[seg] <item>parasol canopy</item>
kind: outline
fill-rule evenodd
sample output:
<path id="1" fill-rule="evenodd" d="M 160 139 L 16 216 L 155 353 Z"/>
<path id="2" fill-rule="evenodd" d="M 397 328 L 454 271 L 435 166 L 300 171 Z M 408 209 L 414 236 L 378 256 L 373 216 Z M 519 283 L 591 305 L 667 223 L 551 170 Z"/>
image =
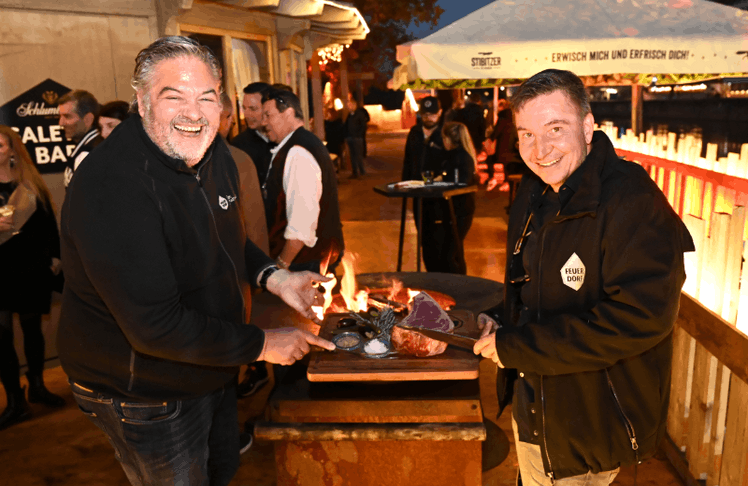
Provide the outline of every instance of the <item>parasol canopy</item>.
<path id="1" fill-rule="evenodd" d="M 552 68 L 569 70 L 584 78 L 587 84 L 648 84 L 655 75 L 659 82 L 684 82 L 748 72 L 748 11 L 703 0 L 498 0 L 424 38 L 398 46 L 397 59 L 401 64 L 393 75 L 393 87 L 438 88 L 514 84 L 544 69 Z"/>

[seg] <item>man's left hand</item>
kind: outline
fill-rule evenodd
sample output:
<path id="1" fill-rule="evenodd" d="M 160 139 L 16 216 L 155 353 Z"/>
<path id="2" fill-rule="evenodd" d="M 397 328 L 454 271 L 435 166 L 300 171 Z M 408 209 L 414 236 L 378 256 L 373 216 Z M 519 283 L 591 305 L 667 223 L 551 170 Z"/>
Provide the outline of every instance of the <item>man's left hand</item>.
<path id="1" fill-rule="evenodd" d="M 287 270 L 280 269 L 272 274 L 267 281 L 267 290 L 280 297 L 291 307 L 307 318 L 318 324 L 322 323 L 311 308 L 313 305 L 321 307 L 324 303 L 324 295 L 318 291 L 316 283 L 329 281 L 331 279 L 314 272 L 307 271 L 301 272 L 291 272 Z"/>

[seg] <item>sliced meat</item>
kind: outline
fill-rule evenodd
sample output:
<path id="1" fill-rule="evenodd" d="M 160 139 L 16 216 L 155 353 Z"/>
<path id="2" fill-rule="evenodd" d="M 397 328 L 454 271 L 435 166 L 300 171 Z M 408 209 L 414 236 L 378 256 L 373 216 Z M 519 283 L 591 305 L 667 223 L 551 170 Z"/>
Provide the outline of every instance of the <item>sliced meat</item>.
<path id="1" fill-rule="evenodd" d="M 432 297 L 424 291 L 414 297 L 410 313 L 400 324 L 413 327 L 421 327 L 451 333 L 454 329 L 454 324 L 447 314 Z M 440 354 L 446 350 L 447 344 L 441 341 L 435 340 L 414 332 L 406 330 L 396 326 L 392 330 L 392 337 L 391 341 L 394 349 L 401 353 L 422 357 L 432 356 Z"/>

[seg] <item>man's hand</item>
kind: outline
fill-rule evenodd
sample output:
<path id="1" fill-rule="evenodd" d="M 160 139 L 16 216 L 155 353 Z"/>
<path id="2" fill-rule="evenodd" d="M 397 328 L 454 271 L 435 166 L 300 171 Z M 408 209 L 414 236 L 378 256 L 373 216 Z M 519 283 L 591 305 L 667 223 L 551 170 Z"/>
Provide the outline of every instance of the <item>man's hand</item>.
<path id="1" fill-rule="evenodd" d="M 265 330 L 265 342 L 263 350 L 257 360 L 284 365 L 290 365 L 302 358 L 311 350 L 310 345 L 316 345 L 331 351 L 336 349 L 335 344 L 317 336 L 307 331 L 294 328 L 280 328 L 282 329 Z"/>
<path id="2" fill-rule="evenodd" d="M 4 217 L 0 217 L 0 231 L 9 231 L 13 229 L 13 217 L 11 216 L 6 216 Z"/>
<path id="3" fill-rule="evenodd" d="M 50 269 L 54 275 L 59 275 L 59 274 L 62 269 L 62 267 L 61 260 L 57 258 L 53 257 Z"/>
<path id="4" fill-rule="evenodd" d="M 282 269 L 273 273 L 267 281 L 267 290 L 280 297 L 291 307 L 296 310 L 305 317 L 319 324 L 320 320 L 311 308 L 312 305 L 320 306 L 324 304 L 324 295 L 319 292 L 315 283 L 326 282 L 332 279 L 310 271 L 298 272 L 291 272 Z"/>
<path id="5" fill-rule="evenodd" d="M 481 313 L 478 317 L 478 326 L 482 331 L 481 336 L 474 346 L 474 353 L 476 354 L 492 360 L 499 367 L 503 368 L 503 366 L 499 359 L 496 349 L 496 340 L 495 331 L 500 327 L 498 323 L 486 314 Z"/>

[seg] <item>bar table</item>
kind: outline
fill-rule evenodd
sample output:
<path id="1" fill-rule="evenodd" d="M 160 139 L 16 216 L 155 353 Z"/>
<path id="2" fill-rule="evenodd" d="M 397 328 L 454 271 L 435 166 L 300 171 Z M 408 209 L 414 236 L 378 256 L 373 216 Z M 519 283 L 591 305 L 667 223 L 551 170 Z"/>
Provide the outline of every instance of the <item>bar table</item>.
<path id="1" fill-rule="evenodd" d="M 421 231 L 422 213 L 422 199 L 427 198 L 444 198 L 448 204 L 453 235 L 458 244 L 460 255 L 464 250 L 458 232 L 452 197 L 478 191 L 478 184 L 469 185 L 461 183 L 436 182 L 419 186 L 410 186 L 397 182 L 378 185 L 373 188 L 375 192 L 386 197 L 402 197 L 401 221 L 399 238 L 397 272 L 401 272 L 407 204 L 408 198 L 412 198 L 414 202 L 414 213 L 418 212 L 417 225 L 417 271 L 421 272 L 421 259 L 422 237 Z"/>

